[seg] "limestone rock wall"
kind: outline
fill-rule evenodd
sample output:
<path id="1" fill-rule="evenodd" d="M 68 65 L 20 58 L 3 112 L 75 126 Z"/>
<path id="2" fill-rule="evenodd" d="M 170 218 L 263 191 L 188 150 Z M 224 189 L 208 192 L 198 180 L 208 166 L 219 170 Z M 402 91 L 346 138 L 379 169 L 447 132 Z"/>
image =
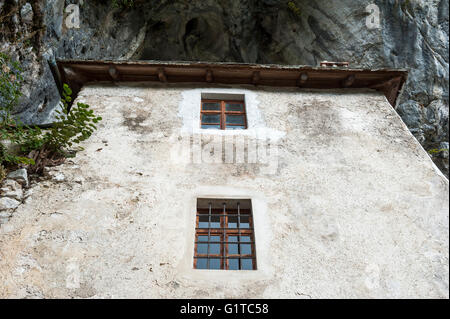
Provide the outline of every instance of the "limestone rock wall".
<path id="1" fill-rule="evenodd" d="M 228 61 L 260 63 L 305 64 L 315 65 L 322 60 L 347 60 L 355 67 L 404 67 L 410 69 L 408 82 L 399 100 L 397 110 L 411 131 L 427 150 L 438 149 L 433 155 L 434 162 L 448 175 L 448 83 L 449 79 L 448 0 L 369 0 L 365 1 L 345 0 L 290 1 L 268 0 L 141 1 L 137 0 L 134 8 L 124 10 L 111 8 L 111 1 L 104 0 L 78 1 L 51 0 L 27 2 L 23 0 L 0 0 L 1 29 L 0 44 L 2 50 L 9 52 L 21 59 L 27 81 L 22 102 L 16 113 L 27 122 L 51 122 L 58 95 L 46 60 L 56 58 L 187 60 Z M 66 27 L 64 10 L 71 2 L 80 6 L 80 29 Z M 364 8 L 372 2 L 380 8 L 380 29 L 369 29 L 366 24 L 367 13 Z"/>

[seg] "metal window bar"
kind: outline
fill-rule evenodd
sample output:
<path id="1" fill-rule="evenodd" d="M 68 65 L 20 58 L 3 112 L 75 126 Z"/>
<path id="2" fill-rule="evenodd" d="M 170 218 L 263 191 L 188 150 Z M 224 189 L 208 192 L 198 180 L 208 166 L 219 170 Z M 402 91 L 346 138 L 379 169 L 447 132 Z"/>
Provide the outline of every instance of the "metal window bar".
<path id="1" fill-rule="evenodd" d="M 208 236 L 207 260 L 207 264 L 206 268 L 209 269 L 210 265 L 210 260 L 209 256 L 210 248 L 210 241 L 211 223 L 211 216 L 212 204 L 210 201 L 209 205 L 208 220 Z"/>
<path id="2" fill-rule="evenodd" d="M 238 254 L 241 255 L 240 244 L 241 237 L 240 226 L 240 204 L 238 201 L 237 206 L 238 215 L 237 219 L 238 237 Z M 241 269 L 241 260 L 239 257 L 238 262 L 238 268 Z"/>
<path id="3" fill-rule="evenodd" d="M 224 229 L 228 226 L 227 223 L 227 217 L 224 216 L 223 219 L 224 224 L 221 226 L 224 226 L 223 240 L 226 240 L 226 229 Z M 227 269 L 227 267 L 225 264 L 226 261 L 222 259 L 221 264 L 222 269 Z M 226 247 L 227 247 L 224 243 L 223 245 L 223 255 L 224 257 L 227 256 L 226 251 Z M 224 201 L 223 206 L 223 214 L 226 215 L 226 204 Z M 219 217 L 221 221 L 222 223 L 222 218 L 220 217 Z"/>

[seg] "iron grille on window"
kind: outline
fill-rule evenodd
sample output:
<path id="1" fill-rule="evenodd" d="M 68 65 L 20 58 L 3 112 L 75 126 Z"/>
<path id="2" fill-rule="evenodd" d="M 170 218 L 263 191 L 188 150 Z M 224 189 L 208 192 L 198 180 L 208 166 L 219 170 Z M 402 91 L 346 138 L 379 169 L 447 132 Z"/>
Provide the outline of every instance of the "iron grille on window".
<path id="1" fill-rule="evenodd" d="M 246 116 L 245 103 L 241 101 L 213 100 L 202 100 L 201 113 L 201 129 L 217 129 L 228 130 L 247 129 L 247 120 Z"/>
<path id="2" fill-rule="evenodd" d="M 219 205 L 209 201 L 206 208 L 197 207 L 194 261 L 194 269 L 216 269 L 239 270 L 256 270 L 256 257 L 254 237 L 253 221 L 251 209 L 251 205 L 238 201 L 230 202 L 225 201 Z M 243 200 L 249 203 L 251 200 Z"/>

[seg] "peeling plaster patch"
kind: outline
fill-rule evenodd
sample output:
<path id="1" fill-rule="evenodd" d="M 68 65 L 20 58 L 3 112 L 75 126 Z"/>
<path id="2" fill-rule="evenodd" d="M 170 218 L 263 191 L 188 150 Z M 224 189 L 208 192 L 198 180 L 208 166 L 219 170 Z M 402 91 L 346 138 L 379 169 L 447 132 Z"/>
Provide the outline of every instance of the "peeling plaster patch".
<path id="1" fill-rule="evenodd" d="M 39 265 L 33 257 L 29 255 L 20 255 L 17 262 L 17 267 L 15 270 L 15 274 L 17 275 L 21 275 L 31 269 L 35 269 L 39 271 L 43 271 Z"/>
<path id="2" fill-rule="evenodd" d="M 369 290 L 378 289 L 380 286 L 380 270 L 377 264 L 371 264 L 367 265 L 365 270 L 366 276 L 365 281 L 364 281 L 366 286 Z"/>
<path id="3" fill-rule="evenodd" d="M 285 132 L 267 127 L 262 115 L 258 107 L 259 103 L 258 97 L 258 93 L 245 89 L 223 88 L 201 88 L 187 90 L 182 92 L 182 99 L 179 105 L 179 109 L 178 116 L 182 118 L 183 124 L 181 129 L 182 133 L 213 135 L 230 136 L 239 135 L 252 137 L 258 139 L 269 139 L 275 142 L 285 136 Z M 245 102 L 247 117 L 248 129 L 244 130 L 209 130 L 200 128 L 200 118 L 201 96 L 202 93 L 237 94 L 241 94 L 245 96 Z"/>
<path id="4" fill-rule="evenodd" d="M 123 85 L 119 86 L 113 83 L 105 82 L 107 83 L 97 83 L 86 86 L 81 90 L 77 98 L 77 102 L 84 100 L 90 96 L 95 95 L 101 97 L 113 97 L 115 100 L 119 97 L 142 98 L 146 98 L 146 91 L 142 89 L 142 83 L 123 83 Z"/>

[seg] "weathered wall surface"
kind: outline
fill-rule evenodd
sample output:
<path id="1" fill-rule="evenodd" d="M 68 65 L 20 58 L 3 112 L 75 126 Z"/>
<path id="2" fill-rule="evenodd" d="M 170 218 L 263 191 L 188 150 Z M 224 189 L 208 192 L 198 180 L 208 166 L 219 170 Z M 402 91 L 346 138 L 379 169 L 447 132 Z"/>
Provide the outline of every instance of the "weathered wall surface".
<path id="1" fill-rule="evenodd" d="M 449 85 L 448 0 L 367 0 L 309 1 L 253 0 L 153 1 L 135 1 L 137 7 L 126 10 L 113 10 L 108 0 L 89 0 L 80 5 L 80 29 L 66 28 L 64 10 L 71 3 L 82 3 L 77 0 L 53 0 L 31 1 L 32 11 L 25 0 L 0 0 L 0 16 L 10 14 L 0 21 L 1 30 L 0 37 L 1 49 L 12 53 L 23 62 L 27 80 L 22 104 L 16 112 L 24 121 L 47 122 L 52 120 L 58 97 L 46 60 L 55 58 L 129 59 L 228 61 L 255 63 L 300 64 L 316 65 L 323 60 L 348 60 L 353 67 L 393 67 L 410 69 L 410 77 L 396 109 L 411 131 L 426 150 L 438 149 L 443 150 L 433 155 L 435 162 L 448 177 L 448 89 Z M 373 3 L 379 6 L 381 16 L 379 29 L 369 29 L 366 25 L 366 6 Z"/>
<path id="2" fill-rule="evenodd" d="M 384 297 L 427 297 L 448 298 L 448 249 L 449 242 L 448 181 L 439 171 L 382 95 L 371 91 L 342 90 L 333 92 L 292 90 L 235 88 L 225 87 L 213 90 L 245 93 L 251 113 L 258 118 L 249 123 L 273 138 L 271 144 L 277 146 L 276 169 L 267 171 L 268 164 L 183 163 L 173 152 L 189 134 L 190 114 L 198 113 L 200 90 L 194 87 L 116 86 L 108 84 L 84 87 L 78 99 L 91 105 L 103 118 L 98 130 L 73 160 L 58 169 L 66 177 L 56 182 L 51 179 L 34 185 L 31 200 L 18 208 L 9 222 L 0 227 L 0 297 L 184 297 L 188 298 L 257 297 L 271 298 Z M 195 199 L 201 196 L 252 198 L 258 262 L 258 270 L 240 272 L 192 270 Z"/>

